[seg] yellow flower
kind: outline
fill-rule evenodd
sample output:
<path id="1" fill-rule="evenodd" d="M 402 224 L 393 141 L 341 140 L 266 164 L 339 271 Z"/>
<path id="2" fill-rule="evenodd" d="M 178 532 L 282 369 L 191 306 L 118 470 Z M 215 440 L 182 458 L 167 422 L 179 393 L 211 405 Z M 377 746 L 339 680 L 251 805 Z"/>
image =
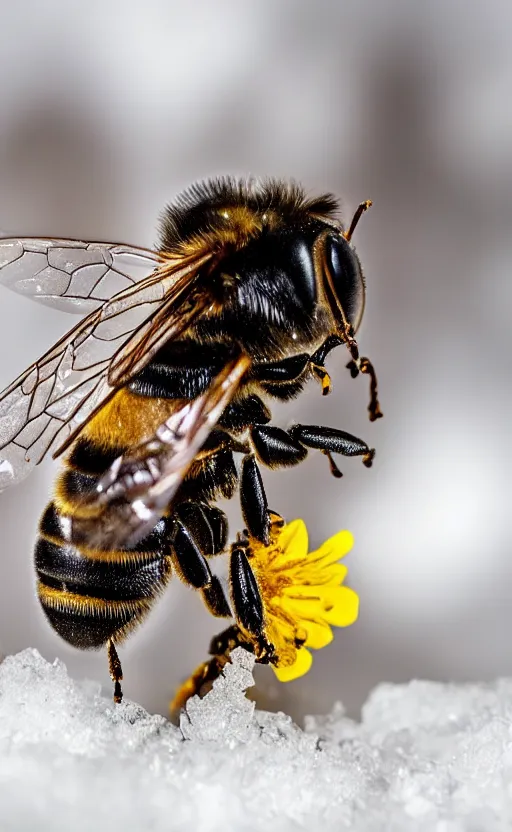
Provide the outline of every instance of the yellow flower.
<path id="1" fill-rule="evenodd" d="M 355 592 L 342 584 L 348 569 L 338 562 L 353 546 L 353 537 L 349 531 L 341 531 L 329 539 L 317 550 L 308 554 L 308 537 L 305 523 L 300 519 L 283 526 L 283 521 L 275 515 L 269 547 L 251 539 L 250 563 L 259 587 L 263 602 L 265 622 L 265 637 L 274 647 L 274 655 L 270 662 L 279 681 L 291 681 L 307 673 L 312 663 L 312 656 L 308 648 L 321 649 L 333 640 L 332 626 L 345 627 L 357 620 L 359 599 Z"/>

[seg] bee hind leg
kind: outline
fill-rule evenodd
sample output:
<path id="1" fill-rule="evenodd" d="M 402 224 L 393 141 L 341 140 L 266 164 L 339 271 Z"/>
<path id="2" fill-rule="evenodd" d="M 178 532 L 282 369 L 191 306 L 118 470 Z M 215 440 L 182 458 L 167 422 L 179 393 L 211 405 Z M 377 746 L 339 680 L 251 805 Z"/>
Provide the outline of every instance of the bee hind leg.
<path id="1" fill-rule="evenodd" d="M 114 683 L 114 692 L 113 696 L 114 702 L 118 704 L 122 702 L 123 696 L 121 682 L 123 678 L 122 666 L 116 649 L 113 641 L 111 638 L 108 642 L 107 649 L 109 666 L 109 670 L 111 678 Z"/>

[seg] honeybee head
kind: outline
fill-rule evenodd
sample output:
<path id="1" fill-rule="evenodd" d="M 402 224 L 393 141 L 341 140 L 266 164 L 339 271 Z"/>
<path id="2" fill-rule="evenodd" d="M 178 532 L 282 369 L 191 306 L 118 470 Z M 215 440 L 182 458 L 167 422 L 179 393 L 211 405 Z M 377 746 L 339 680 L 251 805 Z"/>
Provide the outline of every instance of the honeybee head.
<path id="1" fill-rule="evenodd" d="M 364 309 L 364 284 L 359 260 L 350 244 L 350 237 L 360 215 L 367 205 L 360 207 L 348 231 L 344 232 L 336 218 L 338 206 L 336 199 L 328 194 L 309 199 L 299 185 L 275 180 L 241 180 L 222 178 L 195 185 L 179 196 L 163 215 L 161 249 L 175 256 L 211 252 L 213 260 L 207 277 L 211 292 L 214 288 L 217 302 L 196 327 L 203 338 L 214 337 L 227 330 L 248 349 L 257 349 L 261 355 L 273 354 L 277 346 L 284 354 L 292 347 L 308 349 L 325 338 L 329 331 L 336 330 L 344 337 L 358 329 Z"/>

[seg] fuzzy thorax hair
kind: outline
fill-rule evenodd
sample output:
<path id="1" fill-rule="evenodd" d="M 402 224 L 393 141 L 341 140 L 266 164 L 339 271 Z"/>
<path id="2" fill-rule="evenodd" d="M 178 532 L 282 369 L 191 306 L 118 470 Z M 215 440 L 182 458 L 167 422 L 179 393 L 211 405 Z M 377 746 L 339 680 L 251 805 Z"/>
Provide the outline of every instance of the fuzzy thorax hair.
<path id="1" fill-rule="evenodd" d="M 160 238 L 159 249 L 172 254 L 189 255 L 204 247 L 210 250 L 230 248 L 239 249 L 265 229 L 274 230 L 284 225 L 304 224 L 310 218 L 323 219 L 334 224 L 339 206 L 335 197 L 329 193 L 312 198 L 307 197 L 303 188 L 296 183 L 277 179 L 258 180 L 222 177 L 194 184 L 183 192 L 165 208 L 160 220 Z"/>

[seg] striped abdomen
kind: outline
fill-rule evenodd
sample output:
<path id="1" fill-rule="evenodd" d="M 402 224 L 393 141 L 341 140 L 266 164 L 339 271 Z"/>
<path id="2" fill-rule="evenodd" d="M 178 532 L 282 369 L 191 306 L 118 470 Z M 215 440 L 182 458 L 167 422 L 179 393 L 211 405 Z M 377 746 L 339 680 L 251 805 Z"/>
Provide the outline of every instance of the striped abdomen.
<path id="1" fill-rule="evenodd" d="M 163 589 L 171 575 L 171 561 L 169 551 L 169 520 L 162 518 L 151 533 L 131 550 L 105 552 L 71 545 L 66 542 L 65 535 L 72 503 L 79 493 L 94 486 L 98 475 L 69 469 L 60 477 L 57 499 L 48 505 L 41 519 L 39 534 L 35 549 L 35 563 L 38 579 L 38 595 L 44 611 L 50 623 L 63 638 L 74 646 L 87 649 L 102 646 L 111 638 L 119 642 L 147 613 L 156 595 Z M 65 496 L 68 516 L 59 509 L 60 495 Z M 89 443 L 88 453 L 93 467 L 99 455 L 94 453 Z"/>
<path id="2" fill-rule="evenodd" d="M 177 529 L 175 517 L 163 517 L 151 532 L 132 549 L 105 551 L 70 544 L 66 538 L 66 528 L 82 496 L 95 488 L 98 478 L 119 455 L 151 434 L 171 413 L 177 402 L 140 396 L 123 389 L 92 419 L 76 442 L 57 481 L 55 498 L 42 515 L 35 551 L 38 596 L 49 622 L 62 638 L 77 647 L 84 649 L 100 647 L 110 639 L 119 642 L 146 616 L 155 598 L 167 584 L 174 566 L 182 578 L 203 591 L 204 600 L 214 614 L 229 614 L 216 579 L 212 579 L 207 566 L 195 563 L 187 539 L 181 542 L 182 558 L 173 543 Z M 237 475 L 231 451 L 223 447 L 221 437 L 217 444 L 204 452 L 193 466 L 181 489 L 182 515 L 188 514 L 187 522 L 197 528 L 197 538 L 212 536 L 213 543 L 201 539 L 204 554 L 215 554 L 224 547 L 227 535 L 222 512 L 210 505 L 191 513 L 199 500 L 209 500 L 220 494 L 231 496 L 236 486 Z M 197 514 L 204 514 L 204 508 L 209 512 L 205 523 Z M 203 558 L 198 550 L 195 558 Z"/>
<path id="3" fill-rule="evenodd" d="M 76 513 L 81 496 L 94 489 L 100 476 L 118 456 L 151 436 L 171 414 L 206 390 L 230 353 L 227 346 L 210 344 L 207 351 L 193 340 L 166 345 L 128 387 L 120 390 L 87 424 L 74 445 L 57 482 L 56 495 L 42 517 L 35 553 L 39 598 L 50 623 L 65 640 L 80 648 L 99 647 L 109 640 L 119 641 L 146 615 L 156 595 L 167 584 L 173 568 L 184 581 L 201 592 L 206 606 L 215 616 L 231 615 L 221 584 L 211 572 L 205 557 L 223 552 L 227 541 L 227 523 L 224 513 L 209 503 L 220 497 L 231 498 L 239 482 L 233 453 L 248 454 L 242 466 L 242 505 L 247 516 L 266 517 L 266 502 L 258 499 L 258 475 L 249 443 L 235 438 L 249 430 L 254 441 L 256 427 L 268 423 L 271 414 L 252 388 L 260 382 L 264 392 L 286 400 L 303 386 L 308 357 L 303 355 L 258 369 L 246 388 L 243 383 L 236 401 L 229 405 L 201 450 L 181 486 L 170 516 L 162 518 L 151 533 L 130 550 L 102 551 L 66 543 L 66 524 Z M 283 450 L 278 442 L 279 465 L 296 464 L 307 452 L 290 440 Z M 269 465 L 263 447 L 259 448 L 262 461 Z M 288 444 L 294 454 L 290 464 Z M 259 436 L 259 447 L 266 437 Z"/>

